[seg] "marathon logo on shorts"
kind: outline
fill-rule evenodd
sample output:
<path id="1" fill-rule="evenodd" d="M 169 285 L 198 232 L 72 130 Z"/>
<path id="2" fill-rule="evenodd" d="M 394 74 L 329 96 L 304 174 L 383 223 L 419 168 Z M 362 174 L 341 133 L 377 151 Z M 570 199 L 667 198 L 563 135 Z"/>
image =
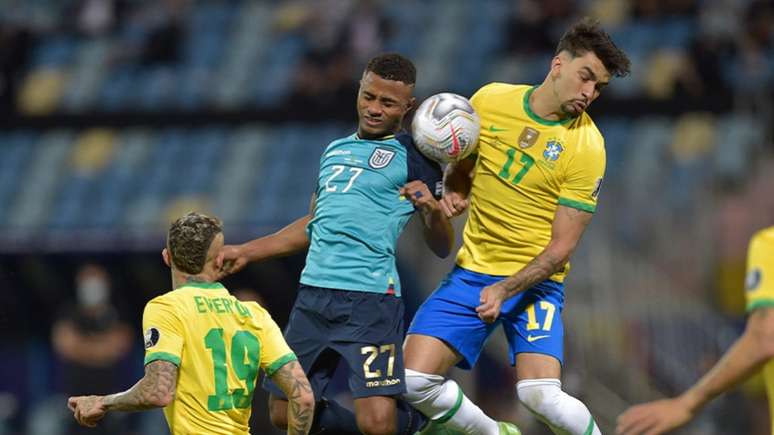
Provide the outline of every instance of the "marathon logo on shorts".
<path id="1" fill-rule="evenodd" d="M 369 166 L 375 169 L 381 169 L 387 166 L 391 161 L 395 155 L 395 151 L 385 149 L 381 148 L 376 148 L 373 152 L 369 159 Z"/>
<path id="2" fill-rule="evenodd" d="M 144 344 L 146 350 L 156 345 L 160 338 L 160 333 L 158 329 L 151 327 L 145 332 L 144 337 Z"/>
<path id="3" fill-rule="evenodd" d="M 369 388 L 373 388 L 391 386 L 399 384 L 401 380 L 397 378 L 390 378 L 392 379 L 387 379 L 379 381 L 369 381 L 366 383 L 366 387 Z"/>

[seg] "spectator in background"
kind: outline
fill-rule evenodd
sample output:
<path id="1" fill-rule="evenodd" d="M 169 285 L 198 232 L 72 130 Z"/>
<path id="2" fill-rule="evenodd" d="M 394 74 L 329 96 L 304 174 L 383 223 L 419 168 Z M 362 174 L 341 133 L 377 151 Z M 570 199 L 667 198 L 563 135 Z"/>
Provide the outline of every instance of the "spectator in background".
<path id="1" fill-rule="evenodd" d="M 64 393 L 68 395 L 82 395 L 88 393 L 105 394 L 122 387 L 119 383 L 122 378 L 118 372 L 118 363 L 129 354 L 132 344 L 129 326 L 119 318 L 118 312 L 110 301 L 110 282 L 107 272 L 103 267 L 93 264 L 85 264 L 76 274 L 76 303 L 66 307 L 52 328 L 52 339 L 54 351 L 63 362 Z M 115 426 L 116 422 L 109 419 L 97 429 L 89 429 L 78 426 L 73 420 L 67 433 L 110 434 L 116 433 Z"/>
<path id="2" fill-rule="evenodd" d="M 31 50 L 34 44 L 32 33 L 24 26 L 16 23 L 0 21 L 0 113 L 10 113 L 15 111 L 15 104 L 17 89 Z"/>
<path id="3" fill-rule="evenodd" d="M 171 64 L 179 62 L 181 55 L 181 44 L 183 37 L 183 21 L 186 4 L 185 0 L 166 0 L 155 5 L 148 10 L 146 18 L 150 22 L 141 56 L 141 62 L 147 65 L 162 64 Z"/>

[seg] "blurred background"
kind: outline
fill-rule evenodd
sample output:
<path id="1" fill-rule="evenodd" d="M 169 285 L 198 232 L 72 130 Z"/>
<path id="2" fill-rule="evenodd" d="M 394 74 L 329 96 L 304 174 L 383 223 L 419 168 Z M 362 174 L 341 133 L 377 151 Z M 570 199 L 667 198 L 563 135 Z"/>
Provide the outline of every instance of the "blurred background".
<path id="1" fill-rule="evenodd" d="M 741 332 L 745 322 L 743 284 L 747 241 L 756 230 L 774 224 L 774 2 L 754 0 L 393 0 L 389 1 L 103 0 L 0 0 L 0 376 L 0 434 L 76 434 L 64 399 L 69 394 L 114 392 L 131 386 L 142 374 L 141 308 L 151 298 L 170 289 L 170 277 L 159 256 L 168 222 L 189 210 L 205 211 L 224 219 L 227 242 L 241 242 L 271 232 L 304 214 L 316 179 L 319 155 L 330 140 L 356 131 L 356 83 L 369 56 L 389 49 L 413 58 L 418 68 L 417 96 L 448 90 L 468 96 L 488 81 L 538 84 L 543 80 L 559 36 L 574 19 L 588 14 L 599 19 L 634 62 L 632 77 L 615 80 L 589 110 L 606 139 L 608 166 L 597 215 L 575 256 L 567 287 L 565 388 L 588 404 L 605 433 L 611 433 L 616 417 L 628 404 L 678 393 L 698 379 Z M 548 434 L 515 399 L 513 371 L 507 364 L 504 339 L 496 332 L 476 370 L 453 372 L 470 396 L 495 418 L 517 421 L 526 434 Z M 682 434 L 769 434 L 768 411 L 759 379 L 714 402 Z M 294 298 L 303 255 L 250 266 L 224 283 L 243 298 L 261 301 L 283 327 Z M 440 262 L 423 246 L 413 221 L 400 241 L 399 260 L 410 315 L 450 268 L 453 260 Z M 167 432 L 161 412 L 110 416 L 99 434 L 155 434 Z M 252 433 L 270 433 L 263 391 L 257 390 Z M 346 384 L 338 381 L 330 392 L 346 401 Z M 464 221 L 456 220 L 458 238 Z"/>

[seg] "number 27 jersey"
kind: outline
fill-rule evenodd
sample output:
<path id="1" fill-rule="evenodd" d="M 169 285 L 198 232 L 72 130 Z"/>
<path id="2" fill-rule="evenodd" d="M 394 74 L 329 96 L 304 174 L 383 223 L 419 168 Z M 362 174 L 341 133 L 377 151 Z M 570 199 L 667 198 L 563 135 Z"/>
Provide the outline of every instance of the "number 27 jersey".
<path id="1" fill-rule="evenodd" d="M 204 434 L 249 434 L 249 420 L 251 412 L 251 404 L 259 369 L 263 369 L 268 376 L 296 357 L 283 339 L 281 331 L 267 311 L 254 302 L 239 302 L 220 283 L 190 283 L 156 298 L 147 303 L 142 317 L 146 352 L 145 364 L 160 360 L 171 362 L 178 366 L 178 380 L 174 401 L 163 410 L 172 435 Z"/>

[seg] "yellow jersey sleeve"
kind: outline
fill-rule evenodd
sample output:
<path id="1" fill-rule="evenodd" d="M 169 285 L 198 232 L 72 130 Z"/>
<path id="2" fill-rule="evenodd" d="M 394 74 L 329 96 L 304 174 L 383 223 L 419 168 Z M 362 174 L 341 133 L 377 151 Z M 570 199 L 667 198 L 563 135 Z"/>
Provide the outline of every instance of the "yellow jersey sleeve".
<path id="1" fill-rule="evenodd" d="M 143 325 L 145 349 L 145 364 L 158 360 L 164 360 L 180 366 L 184 343 L 184 331 L 174 305 L 170 299 L 162 296 L 154 299 L 147 303 L 143 315 Z"/>
<path id="2" fill-rule="evenodd" d="M 256 314 L 256 318 L 260 319 L 259 338 L 261 344 L 260 355 L 260 366 L 265 372 L 267 376 L 271 377 L 276 371 L 289 362 L 298 359 L 286 342 L 279 327 L 267 311 L 254 302 L 245 302 L 244 304 L 249 304 L 252 311 Z"/>
<path id="3" fill-rule="evenodd" d="M 606 157 L 602 135 L 590 133 L 585 135 L 587 142 L 578 144 L 578 150 L 568 164 L 565 179 L 560 188 L 558 204 L 592 213 L 596 211 L 597 201 L 604 175 L 606 163 Z M 586 127 L 591 129 L 594 127 Z"/>
<path id="4" fill-rule="evenodd" d="M 774 307 L 774 227 L 770 227 L 755 234 L 751 241 L 748 249 L 747 270 L 745 282 L 747 305 L 747 311 L 750 312 L 757 308 L 764 307 Z"/>

